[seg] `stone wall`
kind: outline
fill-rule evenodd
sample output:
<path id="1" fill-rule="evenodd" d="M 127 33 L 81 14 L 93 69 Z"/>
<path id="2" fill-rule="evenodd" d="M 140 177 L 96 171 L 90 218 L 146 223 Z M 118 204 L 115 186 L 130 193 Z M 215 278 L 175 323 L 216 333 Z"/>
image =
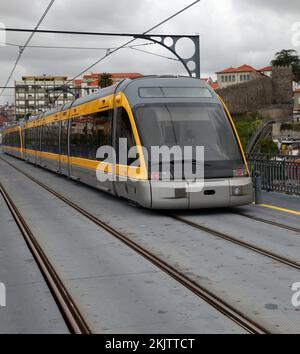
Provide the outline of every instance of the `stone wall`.
<path id="1" fill-rule="evenodd" d="M 292 76 L 292 67 L 273 67 L 272 78 L 268 77 L 257 72 L 251 73 L 251 80 L 245 83 L 235 85 L 225 88 L 217 90 L 217 93 L 223 98 L 231 113 L 241 113 L 254 112 L 258 111 L 263 113 L 265 111 L 268 116 L 273 119 L 281 119 L 285 117 L 287 118 L 292 115 L 293 105 Z"/>
<path id="2" fill-rule="evenodd" d="M 292 68 L 287 66 L 284 66 L 280 67 L 273 67 L 272 78 L 273 91 L 273 95 L 274 103 L 281 104 L 293 104 L 293 87 L 292 85 L 293 81 L 293 77 Z"/>

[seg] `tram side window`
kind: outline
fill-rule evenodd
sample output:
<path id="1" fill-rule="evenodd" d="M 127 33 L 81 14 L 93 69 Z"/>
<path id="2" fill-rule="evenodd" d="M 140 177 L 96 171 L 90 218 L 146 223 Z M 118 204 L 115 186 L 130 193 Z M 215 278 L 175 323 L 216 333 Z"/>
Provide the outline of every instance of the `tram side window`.
<path id="1" fill-rule="evenodd" d="M 21 147 L 20 144 L 21 146 L 20 142 L 20 138 L 19 131 L 15 132 L 15 147 L 20 148 Z"/>
<path id="2" fill-rule="evenodd" d="M 35 128 L 31 128 L 30 131 L 30 149 L 35 150 L 36 150 L 36 128 L 34 127 Z"/>
<path id="3" fill-rule="evenodd" d="M 48 142 L 48 151 L 52 153 L 58 154 L 59 150 L 59 124 L 58 122 L 54 122 L 50 124 L 49 123 L 48 137 L 49 141 Z"/>
<path id="4" fill-rule="evenodd" d="M 41 151 L 47 151 L 48 139 L 48 129 L 47 125 L 44 125 L 40 128 L 42 129 L 41 136 Z"/>
<path id="5" fill-rule="evenodd" d="M 25 132 L 25 145 L 26 149 L 31 149 L 31 138 L 32 132 L 31 134 L 32 129 L 26 129 Z"/>
<path id="6" fill-rule="evenodd" d="M 59 122 L 55 122 L 42 126 L 42 151 L 54 153 L 58 153 L 59 130 Z"/>
<path id="7" fill-rule="evenodd" d="M 93 114 L 92 137 L 90 144 L 91 158 L 96 160 L 96 156 L 98 148 L 105 145 L 112 146 L 112 110 L 107 110 Z"/>
<path id="8" fill-rule="evenodd" d="M 111 111 L 107 110 L 107 111 L 98 112 L 92 114 L 74 118 L 71 125 L 70 146 L 71 155 L 94 160 L 96 159 L 96 154 L 99 147 L 106 145 L 111 145 L 112 127 L 112 116 Z"/>
<path id="9" fill-rule="evenodd" d="M 72 119 L 71 125 L 70 144 L 70 151 L 72 156 L 82 157 L 86 158 L 88 156 L 87 137 L 87 127 L 86 118 L 87 117 L 83 116 L 81 117 L 77 117 Z"/>
<path id="10" fill-rule="evenodd" d="M 31 129 L 31 149 L 35 150 L 39 150 L 40 148 L 40 138 L 39 134 L 40 130 L 40 127 L 33 127 L 35 128 Z"/>
<path id="11" fill-rule="evenodd" d="M 68 155 L 68 120 L 64 120 L 62 121 L 61 122 L 61 147 L 60 154 L 64 155 Z"/>
<path id="12" fill-rule="evenodd" d="M 14 131 L 11 135 L 12 140 L 12 144 L 10 145 L 15 146 L 15 135 Z"/>
<path id="13" fill-rule="evenodd" d="M 118 109 L 117 117 L 116 132 L 116 136 L 117 156 L 117 160 L 119 163 L 119 151 L 124 147 L 121 147 L 119 143 L 119 139 L 127 139 L 127 150 L 125 153 L 127 157 L 129 152 L 130 148 L 136 145 L 135 142 L 129 117 L 125 109 L 123 107 L 120 109 Z M 134 159 L 129 159 L 128 157 L 128 162 L 130 163 L 132 162 L 136 160 Z"/>
<path id="14" fill-rule="evenodd" d="M 35 128 L 35 150 L 39 151 L 40 149 L 40 136 L 41 126 L 39 126 Z"/>

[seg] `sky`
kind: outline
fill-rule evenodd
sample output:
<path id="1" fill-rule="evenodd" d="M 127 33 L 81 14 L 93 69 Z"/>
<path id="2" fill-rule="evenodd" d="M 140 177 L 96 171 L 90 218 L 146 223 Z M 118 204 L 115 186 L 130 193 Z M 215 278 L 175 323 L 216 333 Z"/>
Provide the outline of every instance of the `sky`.
<path id="1" fill-rule="evenodd" d="M 194 6 L 158 28 L 151 34 L 161 34 L 200 35 L 201 47 L 201 76 L 215 78 L 215 72 L 230 66 L 238 66 L 246 63 L 258 68 L 268 65 L 276 53 L 282 49 L 295 49 L 300 55 L 300 0 L 202 0 Z M 117 1 L 105 0 L 56 0 L 40 27 L 42 29 L 129 33 L 142 33 L 187 5 L 194 0 L 121 0 Z M 23 75 L 66 75 L 72 78 L 105 54 L 106 50 L 83 50 L 26 48 L 9 85 L 13 86 L 15 80 L 20 80 Z M 185 69 L 180 62 L 163 58 L 127 48 L 114 53 L 91 70 L 95 72 L 138 72 L 144 74 L 165 74 L 186 75 Z M 49 3 L 49 0 L 0 0 L 0 25 L 9 28 L 34 28 Z M 29 45 L 97 47 L 111 48 L 119 46 L 131 38 L 120 37 L 96 37 L 43 34 L 35 34 Z M 18 54 L 18 47 L 9 45 L 4 46 L 0 45 L 0 87 L 5 84 Z M 25 43 L 30 33 L 14 33 L 8 32 L 5 39 L 6 43 L 21 45 Z M 169 57 L 173 54 L 156 44 L 137 48 Z M 13 101 L 13 90 L 5 90 L 0 100 L 0 104 Z M 189 51 L 191 44 L 187 42 L 177 49 L 184 53 Z M 144 44 L 145 40 L 137 40 L 135 44 Z"/>

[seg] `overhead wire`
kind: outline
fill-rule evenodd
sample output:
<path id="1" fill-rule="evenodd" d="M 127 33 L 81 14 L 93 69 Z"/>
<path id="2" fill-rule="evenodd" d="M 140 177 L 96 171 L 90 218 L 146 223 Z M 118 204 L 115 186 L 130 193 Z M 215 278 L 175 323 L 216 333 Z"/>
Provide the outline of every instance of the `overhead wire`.
<path id="1" fill-rule="evenodd" d="M 37 30 L 43 21 L 49 11 L 53 5 L 55 1 L 56 0 L 51 0 L 47 7 L 43 13 L 37 24 L 32 32 L 28 38 L 25 43 L 20 49 L 19 53 L 11 71 L 5 84 L 0 94 L 0 98 L 8 85 L 13 74 L 17 66 L 17 65 L 21 58 L 24 51 L 30 42 L 34 35 L 36 30 Z"/>
<path id="2" fill-rule="evenodd" d="M 133 38 L 115 49 L 99 59 L 97 61 L 90 65 L 75 76 L 71 79 L 67 81 L 64 85 L 61 86 L 61 88 L 64 88 L 67 84 L 71 82 L 83 74 L 87 71 L 91 69 L 109 56 L 128 45 L 134 42 L 137 38 Z M 152 31 L 169 21 L 177 16 L 187 10 L 201 1 L 202 0 L 196 0 L 175 13 L 164 20 L 160 22 L 144 32 L 141 34 L 143 35 L 147 34 Z M 62 93 L 60 93 L 60 95 L 55 99 L 54 103 L 56 102 Z"/>

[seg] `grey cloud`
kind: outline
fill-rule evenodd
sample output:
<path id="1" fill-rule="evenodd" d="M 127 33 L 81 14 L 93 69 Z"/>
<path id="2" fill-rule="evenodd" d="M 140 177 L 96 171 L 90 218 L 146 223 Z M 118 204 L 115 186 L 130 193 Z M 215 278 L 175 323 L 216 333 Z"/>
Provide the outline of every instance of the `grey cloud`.
<path id="1" fill-rule="evenodd" d="M 199 33 L 201 37 L 201 68 L 204 75 L 214 75 L 215 71 L 228 67 L 245 63 L 258 67 L 269 64 L 275 52 L 283 48 L 291 48 L 291 24 L 299 19 L 300 0 L 267 0 L 263 1 L 231 0 L 202 0 L 199 4 L 157 29 L 154 33 L 194 34 Z M 56 0 L 40 28 L 112 32 L 142 32 L 191 2 L 193 0 L 121 0 L 114 2 L 107 0 Z M 27 48 L 13 77 L 14 80 L 25 74 L 64 74 L 73 76 L 105 54 L 104 50 L 100 51 L 33 49 Z M 132 71 L 146 74 L 161 73 L 186 74 L 180 63 L 127 49 L 124 49 L 106 59 L 95 67 L 93 71 Z M 50 0 L 0 0 L 0 22 L 4 22 L 7 27 L 28 27 L 33 28 Z M 36 34 L 31 43 L 63 46 L 103 46 L 112 47 L 124 43 L 128 38 L 118 38 L 80 37 Z M 0 86 L 5 82 L 17 55 L 17 48 L 0 47 Z M 9 42 L 24 43 L 29 34 L 8 33 L 7 39 Z M 173 56 L 164 49 L 157 46 L 149 46 L 142 49 L 169 56 Z M 1 104 L 5 98 L 1 98 Z"/>

